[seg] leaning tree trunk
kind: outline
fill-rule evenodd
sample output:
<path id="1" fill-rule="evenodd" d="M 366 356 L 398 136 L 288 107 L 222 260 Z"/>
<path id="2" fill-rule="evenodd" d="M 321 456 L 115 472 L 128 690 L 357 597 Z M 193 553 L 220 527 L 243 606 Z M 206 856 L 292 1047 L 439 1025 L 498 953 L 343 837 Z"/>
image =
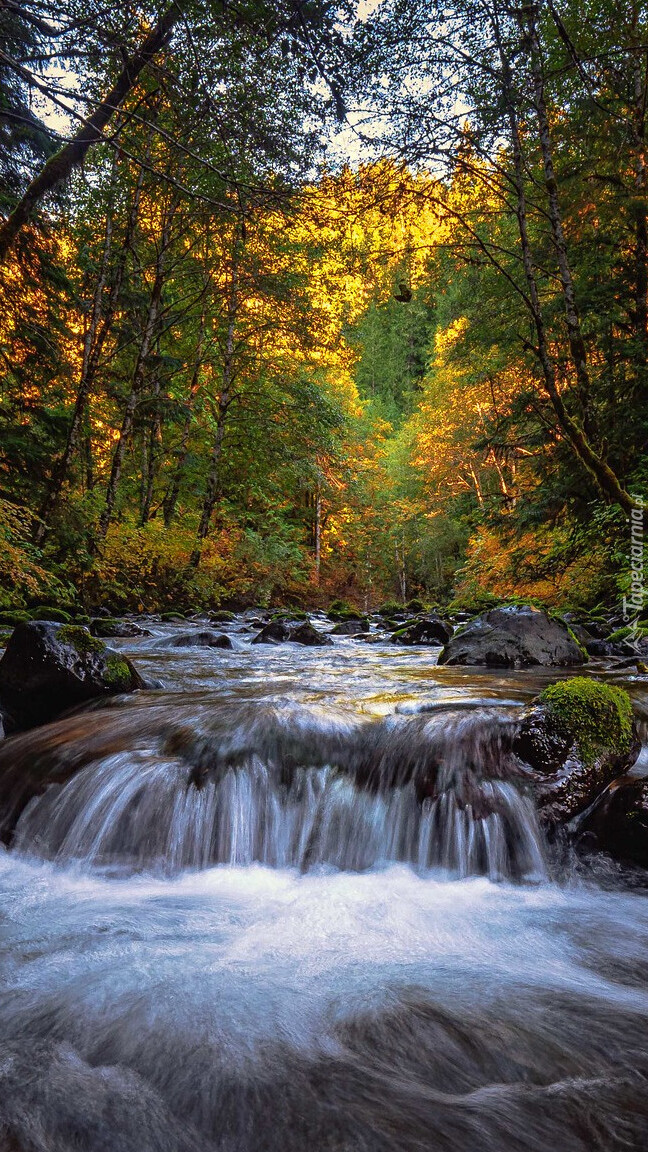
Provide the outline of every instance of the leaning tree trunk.
<path id="1" fill-rule="evenodd" d="M 30 184 L 19 202 L 0 228 L 0 263 L 4 262 L 18 234 L 43 199 L 70 176 L 73 170 L 81 164 L 92 145 L 103 139 L 103 131 L 116 111 L 120 109 L 129 92 L 133 89 L 141 73 L 168 42 L 174 27 L 182 15 L 183 7 L 181 0 L 175 0 L 165 10 L 158 21 L 145 38 L 140 47 L 131 57 L 127 57 L 115 82 L 95 110 L 86 120 L 75 136 L 48 160 L 41 171 Z"/>

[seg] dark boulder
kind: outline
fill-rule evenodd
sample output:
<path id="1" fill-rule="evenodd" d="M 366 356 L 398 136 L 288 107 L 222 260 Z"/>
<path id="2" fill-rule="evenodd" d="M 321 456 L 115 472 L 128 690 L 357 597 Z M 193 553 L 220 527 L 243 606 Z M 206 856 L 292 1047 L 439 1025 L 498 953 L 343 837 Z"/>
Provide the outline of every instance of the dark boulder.
<path id="1" fill-rule="evenodd" d="M 125 657 L 111 650 L 99 639 L 91 636 L 85 628 L 46 621 L 32 621 L 18 626 L 12 634 L 0 663 L 0 698 L 20 728 L 26 728 L 50 721 L 67 709 L 96 698 L 131 691 L 145 686 L 139 674 Z"/>
<path id="2" fill-rule="evenodd" d="M 232 623 L 236 618 L 234 613 L 226 610 L 217 610 L 209 612 L 209 620 L 214 623 Z"/>
<path id="3" fill-rule="evenodd" d="M 118 638 L 123 637 L 146 636 L 151 634 L 148 630 L 144 629 L 139 625 L 131 621 L 119 620 L 107 618 L 98 618 L 91 621 L 89 629 L 92 636 L 103 638 Z"/>
<path id="4" fill-rule="evenodd" d="M 331 631 L 330 635 L 355 636 L 360 634 L 369 632 L 369 622 L 365 619 L 355 619 L 341 622 L 335 625 Z"/>
<path id="5" fill-rule="evenodd" d="M 226 649 L 232 649 L 233 645 L 230 639 L 227 635 L 208 630 L 195 631 L 197 632 L 182 633 L 164 640 L 161 645 L 168 648 L 203 647 Z"/>
<path id="6" fill-rule="evenodd" d="M 529 778 L 543 822 L 550 827 L 566 824 L 589 806 L 614 778 L 626 772 L 636 760 L 640 746 L 633 720 L 630 699 L 624 690 L 589 678 L 576 677 L 549 686 L 532 705 L 520 724 L 513 743 L 513 753 L 531 769 Z"/>
<path id="7" fill-rule="evenodd" d="M 281 621 L 273 621 L 264 626 L 260 632 L 252 640 L 252 644 L 276 644 L 285 642 L 290 639 L 290 630 L 286 624 Z"/>
<path id="8" fill-rule="evenodd" d="M 290 631 L 290 640 L 296 643 L 307 646 L 324 646 L 333 644 L 330 637 L 320 632 L 311 624 L 307 622 Z"/>
<path id="9" fill-rule="evenodd" d="M 576 825 L 577 842 L 581 850 L 604 852 L 623 864 L 648 868 L 648 781 L 625 775 L 614 780 L 583 815 Z"/>
<path id="10" fill-rule="evenodd" d="M 452 635 L 452 627 L 438 617 L 429 617 L 422 620 L 418 620 L 394 632 L 391 638 L 394 643 L 408 646 L 421 645 L 431 645 L 436 646 L 446 644 Z"/>
<path id="11" fill-rule="evenodd" d="M 588 657 L 564 623 L 550 617 L 543 611 L 530 606 L 507 606 L 486 611 L 455 632 L 439 656 L 439 664 L 519 668 L 536 665 L 553 666 L 572 666 L 584 663 Z"/>

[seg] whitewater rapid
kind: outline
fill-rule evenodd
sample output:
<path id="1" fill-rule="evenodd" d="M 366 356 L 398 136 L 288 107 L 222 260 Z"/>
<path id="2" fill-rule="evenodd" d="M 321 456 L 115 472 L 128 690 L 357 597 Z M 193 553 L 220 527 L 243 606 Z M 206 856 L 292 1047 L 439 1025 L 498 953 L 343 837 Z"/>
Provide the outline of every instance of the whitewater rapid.
<path id="1" fill-rule="evenodd" d="M 0 849 L 0 1148 L 20 1152 L 645 1152 L 648 1142 L 648 895 L 610 864 L 555 870 L 522 784 L 498 777 L 492 752 L 513 705 L 534 692 L 529 679 L 508 676 L 471 682 L 464 673 L 435 672 L 428 651 L 400 657 L 347 645 L 318 654 L 282 650 L 280 686 L 269 675 L 273 653 L 258 655 L 239 642 L 233 655 L 175 653 L 159 663 L 172 687 L 67 721 L 24 738 L 19 770 L 81 756 L 83 767 L 30 802 L 20 817 L 11 850 Z M 422 799 L 431 762 L 438 763 L 439 797 Z M 491 847 L 470 855 L 469 837 L 483 836 L 492 828 Z M 354 657 L 355 697 L 344 670 Z M 155 668 L 154 640 L 140 650 Z M 366 772 L 368 748 L 380 770 Z"/>

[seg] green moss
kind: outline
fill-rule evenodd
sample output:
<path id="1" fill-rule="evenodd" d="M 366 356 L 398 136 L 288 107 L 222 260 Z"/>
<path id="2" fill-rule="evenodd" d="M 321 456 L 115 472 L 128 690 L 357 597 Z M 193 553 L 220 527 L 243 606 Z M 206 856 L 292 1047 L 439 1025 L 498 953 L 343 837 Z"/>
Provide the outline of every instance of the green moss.
<path id="1" fill-rule="evenodd" d="M 209 613 L 211 622 L 220 623 L 231 622 L 235 620 L 235 614 L 226 610 L 216 610 Z"/>
<path id="2" fill-rule="evenodd" d="M 627 692 L 619 687 L 605 684 L 587 677 L 575 677 L 549 686 L 541 693 L 540 701 L 547 706 L 549 714 L 559 731 L 576 742 L 584 763 L 592 763 L 605 749 L 621 753 L 626 752 L 630 749 L 633 733 L 633 719 L 631 702 Z"/>
<path id="3" fill-rule="evenodd" d="M 176 611 L 168 611 L 161 613 L 160 617 L 162 621 L 169 622 L 180 621 L 184 621 L 185 617 L 183 614 Z"/>
<path id="4" fill-rule="evenodd" d="M 330 610 L 327 614 L 328 619 L 335 623 L 339 623 L 349 621 L 357 621 L 367 619 L 360 612 L 352 609 L 346 610 Z"/>
<path id="5" fill-rule="evenodd" d="M 332 601 L 329 607 L 329 611 L 338 612 L 347 612 L 352 611 L 351 605 L 346 601 L 341 599 L 337 599 Z"/>
<path id="6" fill-rule="evenodd" d="M 47 606 L 43 606 L 34 611 L 32 618 L 36 620 L 58 622 L 63 624 L 67 624 L 71 623 L 71 617 L 69 613 L 57 608 Z"/>
<path id="7" fill-rule="evenodd" d="M 607 637 L 607 641 L 613 643 L 619 642 L 628 639 L 632 640 L 641 639 L 648 635 L 648 627 L 640 626 L 625 626 L 618 629 Z"/>
<path id="8" fill-rule="evenodd" d="M 589 662 L 589 655 L 586 649 L 569 626 L 567 626 L 567 630 L 571 639 L 580 652 L 584 663 Z"/>
<path id="9" fill-rule="evenodd" d="M 112 652 L 108 652 L 106 666 L 103 679 L 108 686 L 116 691 L 126 691 L 130 688 L 131 682 L 131 672 L 128 663 L 116 653 Z"/>
<path id="10" fill-rule="evenodd" d="M 86 628 L 78 625 L 69 624 L 65 624 L 58 630 L 58 640 L 75 648 L 77 652 L 81 655 L 93 654 L 98 655 L 104 652 L 106 647 L 101 640 L 90 635 Z"/>
<path id="11" fill-rule="evenodd" d="M 406 610 L 413 613 L 420 613 L 425 611 L 425 606 L 421 600 L 417 599 L 411 599 L 406 605 Z"/>
<path id="12" fill-rule="evenodd" d="M 9 610 L 7 611 L 0 611 L 0 625 L 5 625 L 13 627 L 31 620 L 32 616 L 29 612 L 21 610 Z"/>
<path id="13" fill-rule="evenodd" d="M 377 613 L 383 616 L 391 617 L 392 615 L 403 611 L 403 606 L 396 602 L 385 602 L 379 606 L 376 610 Z"/>

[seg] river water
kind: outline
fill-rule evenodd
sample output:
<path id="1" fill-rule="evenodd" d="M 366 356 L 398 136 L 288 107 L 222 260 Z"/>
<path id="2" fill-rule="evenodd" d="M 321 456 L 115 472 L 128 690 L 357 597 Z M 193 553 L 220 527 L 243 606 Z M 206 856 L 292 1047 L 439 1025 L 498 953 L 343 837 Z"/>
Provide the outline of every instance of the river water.
<path id="1" fill-rule="evenodd" d="M 520 708 L 549 678 L 548 673 L 489 673 L 436 667 L 436 649 L 407 649 L 340 638 L 329 648 L 251 646 L 248 623 L 227 626 L 235 650 L 167 647 L 188 626 L 151 624 L 152 636 L 116 642 L 160 688 L 71 717 L 5 746 L 22 772 L 50 761 L 79 767 L 67 782 L 53 785 L 22 812 L 11 848 L 0 855 L 0 1147 L 25 1152 L 415 1152 L 646 1152 L 648 1142 L 648 899 L 610 864 L 557 872 L 525 788 L 507 763 L 507 735 Z M 625 678 L 640 711 L 646 708 L 645 680 Z"/>

